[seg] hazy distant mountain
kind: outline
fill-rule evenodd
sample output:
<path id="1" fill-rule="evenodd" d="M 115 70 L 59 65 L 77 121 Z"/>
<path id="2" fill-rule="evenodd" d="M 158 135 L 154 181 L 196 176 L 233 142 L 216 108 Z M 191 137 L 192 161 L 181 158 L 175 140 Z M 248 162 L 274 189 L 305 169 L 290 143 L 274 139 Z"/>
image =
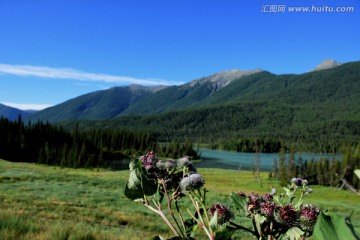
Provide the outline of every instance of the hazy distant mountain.
<path id="1" fill-rule="evenodd" d="M 7 118 L 12 121 L 15 120 L 21 115 L 22 118 L 25 118 L 29 116 L 35 112 L 30 110 L 28 111 L 22 110 L 8 106 L 1 104 L 0 105 L 0 116 L 6 118 Z"/>
<path id="2" fill-rule="evenodd" d="M 41 120 L 46 121 L 57 122 L 67 120 L 74 120 L 89 119 L 93 120 L 100 119 L 106 119 L 111 118 L 117 115 L 139 100 L 160 90 L 166 88 L 165 86 L 158 86 L 146 87 L 138 85 L 129 85 L 131 86 L 114 87 L 107 90 L 98 91 L 83 95 L 38 112 L 30 116 L 29 119 L 33 121 Z"/>
<path id="3" fill-rule="evenodd" d="M 311 71 L 316 71 L 321 70 L 333 68 L 341 65 L 343 63 L 340 63 L 334 60 L 328 59 L 327 59 L 322 62 L 314 69 Z"/>

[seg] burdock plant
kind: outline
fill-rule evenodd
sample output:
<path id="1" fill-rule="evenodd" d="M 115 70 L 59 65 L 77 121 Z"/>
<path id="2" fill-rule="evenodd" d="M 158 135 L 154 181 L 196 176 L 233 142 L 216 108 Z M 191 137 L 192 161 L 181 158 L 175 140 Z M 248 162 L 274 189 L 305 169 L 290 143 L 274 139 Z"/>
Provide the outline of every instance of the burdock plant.
<path id="1" fill-rule="evenodd" d="M 235 223 L 235 212 L 225 205 L 220 203 L 216 203 L 210 207 L 206 207 L 206 195 L 205 180 L 196 170 L 188 157 L 183 157 L 176 161 L 172 159 L 160 160 L 154 152 L 150 152 L 139 158 L 133 158 L 130 163 L 130 174 L 124 193 L 128 198 L 142 203 L 145 207 L 159 215 L 169 227 L 174 235 L 174 239 L 194 239 L 196 232 L 201 228 L 210 240 L 221 239 L 230 239 L 234 232 L 240 230 L 249 232 L 258 239 L 282 239 L 288 237 L 292 239 L 303 239 L 312 235 L 320 212 L 319 208 L 313 205 L 303 203 L 303 198 L 313 191 L 308 186 L 307 181 L 299 178 L 293 178 L 290 185 L 285 189 L 285 194 L 277 195 L 276 189 L 272 189 L 270 193 L 262 195 L 254 193 L 246 194 L 242 192 L 231 194 L 231 199 L 239 214 L 250 218 L 252 222 L 252 228 L 247 228 Z M 180 208 L 178 203 L 180 199 L 185 197 L 189 198 L 191 203 L 185 210 Z M 160 235 L 156 239 L 163 239 Z"/>
<path id="2" fill-rule="evenodd" d="M 159 160 L 155 153 L 149 152 L 139 158 L 133 158 L 130 163 L 130 175 L 124 191 L 125 196 L 132 200 L 142 202 L 143 205 L 160 216 L 169 227 L 177 239 L 192 239 L 198 229 L 203 229 L 209 239 L 216 239 L 217 232 L 221 232 L 224 228 L 220 228 L 217 219 L 221 214 L 213 216 L 209 213 L 206 207 L 206 194 L 207 190 L 204 187 L 205 182 L 202 176 L 198 174 L 188 156 L 177 160 L 169 159 L 165 161 Z M 189 197 L 191 201 L 193 208 L 187 208 L 185 212 L 179 208 L 178 201 L 184 197 Z M 167 211 L 163 211 L 163 205 L 162 203 L 165 198 Z M 184 218 L 187 216 L 191 218 Z"/>
<path id="3" fill-rule="evenodd" d="M 320 212 L 320 209 L 314 205 L 304 204 L 303 199 L 312 192 L 312 189 L 308 187 L 308 181 L 300 178 L 292 178 L 289 186 L 284 188 L 285 194 L 282 193 L 278 196 L 275 188 L 270 193 L 261 196 L 253 193 L 247 195 L 241 192 L 239 193 L 232 193 L 231 197 L 235 206 L 239 212 L 244 214 L 251 219 L 253 224 L 254 234 L 258 239 L 304 239 L 312 235 L 318 217 Z"/>

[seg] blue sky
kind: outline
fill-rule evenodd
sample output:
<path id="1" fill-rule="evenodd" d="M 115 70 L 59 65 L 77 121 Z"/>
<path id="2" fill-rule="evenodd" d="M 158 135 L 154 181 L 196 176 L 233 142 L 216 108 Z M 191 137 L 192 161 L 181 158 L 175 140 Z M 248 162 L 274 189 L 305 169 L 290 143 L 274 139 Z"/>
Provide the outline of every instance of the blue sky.
<path id="1" fill-rule="evenodd" d="M 168 85 L 180 84 L 224 70 L 233 69 L 249 70 L 259 68 L 278 74 L 289 73 L 304 73 L 314 68 L 325 59 L 333 59 L 341 62 L 360 61 L 360 1 L 356 0 L 301 1 L 297 0 L 206 0 L 158 0 L 154 1 L 118 0 L 0 0 L 0 102 L 20 108 L 39 108 L 60 103 L 83 94 L 112 87 L 132 84 L 153 85 L 163 84 Z M 312 12 L 291 12 L 290 7 L 318 7 Z M 329 6 L 336 11 L 336 7 L 351 7 L 351 12 L 329 12 Z"/>

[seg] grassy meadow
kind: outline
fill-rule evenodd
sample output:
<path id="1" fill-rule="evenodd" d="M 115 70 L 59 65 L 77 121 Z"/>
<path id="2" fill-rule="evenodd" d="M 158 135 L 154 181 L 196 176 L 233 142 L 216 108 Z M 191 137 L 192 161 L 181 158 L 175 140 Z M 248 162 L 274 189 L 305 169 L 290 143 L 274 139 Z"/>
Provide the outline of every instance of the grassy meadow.
<path id="1" fill-rule="evenodd" d="M 97 239 L 146 239 L 159 234 L 165 237 L 172 237 L 167 227 L 156 214 L 149 211 L 140 203 L 130 201 L 122 194 L 130 171 L 110 171 L 102 169 L 71 169 L 24 163 L 12 163 L 0 159 L 0 239 L 8 240 L 13 239 L 49 239 L 53 240 L 80 239 L 86 240 Z M 254 192 L 263 193 L 270 191 L 274 186 L 280 193 L 280 187 L 276 181 L 267 180 L 268 173 L 261 173 L 262 185 L 253 177 L 252 172 L 215 169 L 198 169 L 199 173 L 203 176 L 206 182 L 205 186 L 209 190 L 208 205 L 219 202 L 230 206 L 229 193 L 242 191 L 246 193 Z M 308 201 L 332 212 L 339 212 L 345 215 L 351 214 L 351 219 L 356 231 L 360 236 L 360 197 L 348 191 L 341 191 L 328 187 L 312 186 L 314 190 Z M 243 218 L 235 220 L 242 225 Z M 189 206 L 187 202 L 182 202 L 181 206 Z M 235 235 L 234 239 L 239 239 L 240 235 Z M 197 239 L 203 239 L 200 234 Z M 243 238 L 247 238 L 246 234 Z"/>

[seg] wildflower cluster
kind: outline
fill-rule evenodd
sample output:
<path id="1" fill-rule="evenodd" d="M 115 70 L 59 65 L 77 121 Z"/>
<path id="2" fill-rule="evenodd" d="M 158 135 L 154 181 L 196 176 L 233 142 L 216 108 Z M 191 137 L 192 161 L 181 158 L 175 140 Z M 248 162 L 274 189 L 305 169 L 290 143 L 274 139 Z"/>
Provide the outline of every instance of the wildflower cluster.
<path id="1" fill-rule="evenodd" d="M 142 202 L 148 209 L 158 214 L 162 218 L 172 231 L 176 239 L 194 239 L 195 233 L 198 229 L 202 229 L 210 240 L 221 239 L 231 239 L 232 234 L 238 230 L 246 231 L 259 239 L 284 239 L 288 237 L 292 239 L 303 239 L 312 235 L 314 227 L 320 212 L 319 208 L 311 204 L 304 204 L 302 199 L 312 192 L 306 180 L 299 178 L 292 178 L 289 186 L 285 189 L 285 193 L 278 194 L 275 188 L 269 193 L 261 195 L 254 193 L 246 194 L 242 192 L 231 194 L 231 199 L 234 206 L 241 214 L 251 219 L 253 228 L 248 228 L 235 223 L 235 212 L 221 203 L 216 203 L 210 207 L 206 207 L 206 197 L 205 180 L 197 171 L 188 157 L 184 157 L 177 160 L 170 159 L 160 160 L 154 152 L 148 152 L 147 154 L 132 160 L 130 164 L 130 175 L 124 192 L 127 197 L 133 200 Z M 187 196 L 191 204 L 181 205 L 187 209 L 182 212 L 178 202 Z M 163 211 L 163 200 L 166 200 L 167 211 Z M 290 231 L 292 235 L 288 235 Z"/>
<path id="2" fill-rule="evenodd" d="M 162 183 L 160 187 L 165 193 L 165 187 L 167 191 L 173 192 L 177 192 L 181 189 L 183 192 L 196 189 L 200 189 L 204 184 L 204 180 L 197 172 L 189 158 L 186 156 L 176 161 L 172 159 L 163 160 L 159 160 L 156 154 L 152 151 L 140 157 L 142 168 L 145 173 L 148 179 L 152 179 L 160 183 L 164 182 L 164 186 Z"/>
<path id="3" fill-rule="evenodd" d="M 270 236 L 277 238 L 286 234 L 291 228 L 297 228 L 303 237 L 307 237 L 311 235 L 320 212 L 319 208 L 310 204 L 303 204 L 303 197 L 304 197 L 313 191 L 308 186 L 308 181 L 300 178 L 293 178 L 288 188 L 284 188 L 287 194 L 281 194 L 277 196 L 275 188 L 269 193 L 262 195 L 251 193 L 248 195 L 242 192 L 233 195 L 233 199 L 237 200 L 237 202 L 241 203 L 239 209 L 245 212 L 247 216 L 253 220 L 255 226 L 257 226 L 256 232 L 259 237 Z M 300 195 L 298 201 L 295 201 L 297 195 Z"/>
<path id="4" fill-rule="evenodd" d="M 189 226 L 189 222 L 191 222 L 195 225 L 199 224 L 204 228 L 208 227 L 205 231 L 210 237 L 212 232 L 209 226 L 210 222 L 207 213 L 205 205 L 205 198 L 206 190 L 201 191 L 205 183 L 202 176 L 198 174 L 189 157 L 186 156 L 177 160 L 170 159 L 164 160 L 160 160 L 154 152 L 149 152 L 138 159 L 134 158 L 130 164 L 130 176 L 125 191 L 125 195 L 129 198 L 135 200 L 141 200 L 146 207 L 160 215 L 177 237 L 188 238 L 191 233 L 189 230 L 193 226 Z M 189 196 L 195 208 L 195 213 L 189 213 L 194 221 L 190 221 L 185 224 L 183 214 L 179 209 L 178 200 L 185 196 Z M 172 221 L 166 216 L 162 209 L 161 203 L 163 199 L 167 199 L 167 205 Z M 176 218 L 173 209 L 173 202 L 180 217 Z"/>

